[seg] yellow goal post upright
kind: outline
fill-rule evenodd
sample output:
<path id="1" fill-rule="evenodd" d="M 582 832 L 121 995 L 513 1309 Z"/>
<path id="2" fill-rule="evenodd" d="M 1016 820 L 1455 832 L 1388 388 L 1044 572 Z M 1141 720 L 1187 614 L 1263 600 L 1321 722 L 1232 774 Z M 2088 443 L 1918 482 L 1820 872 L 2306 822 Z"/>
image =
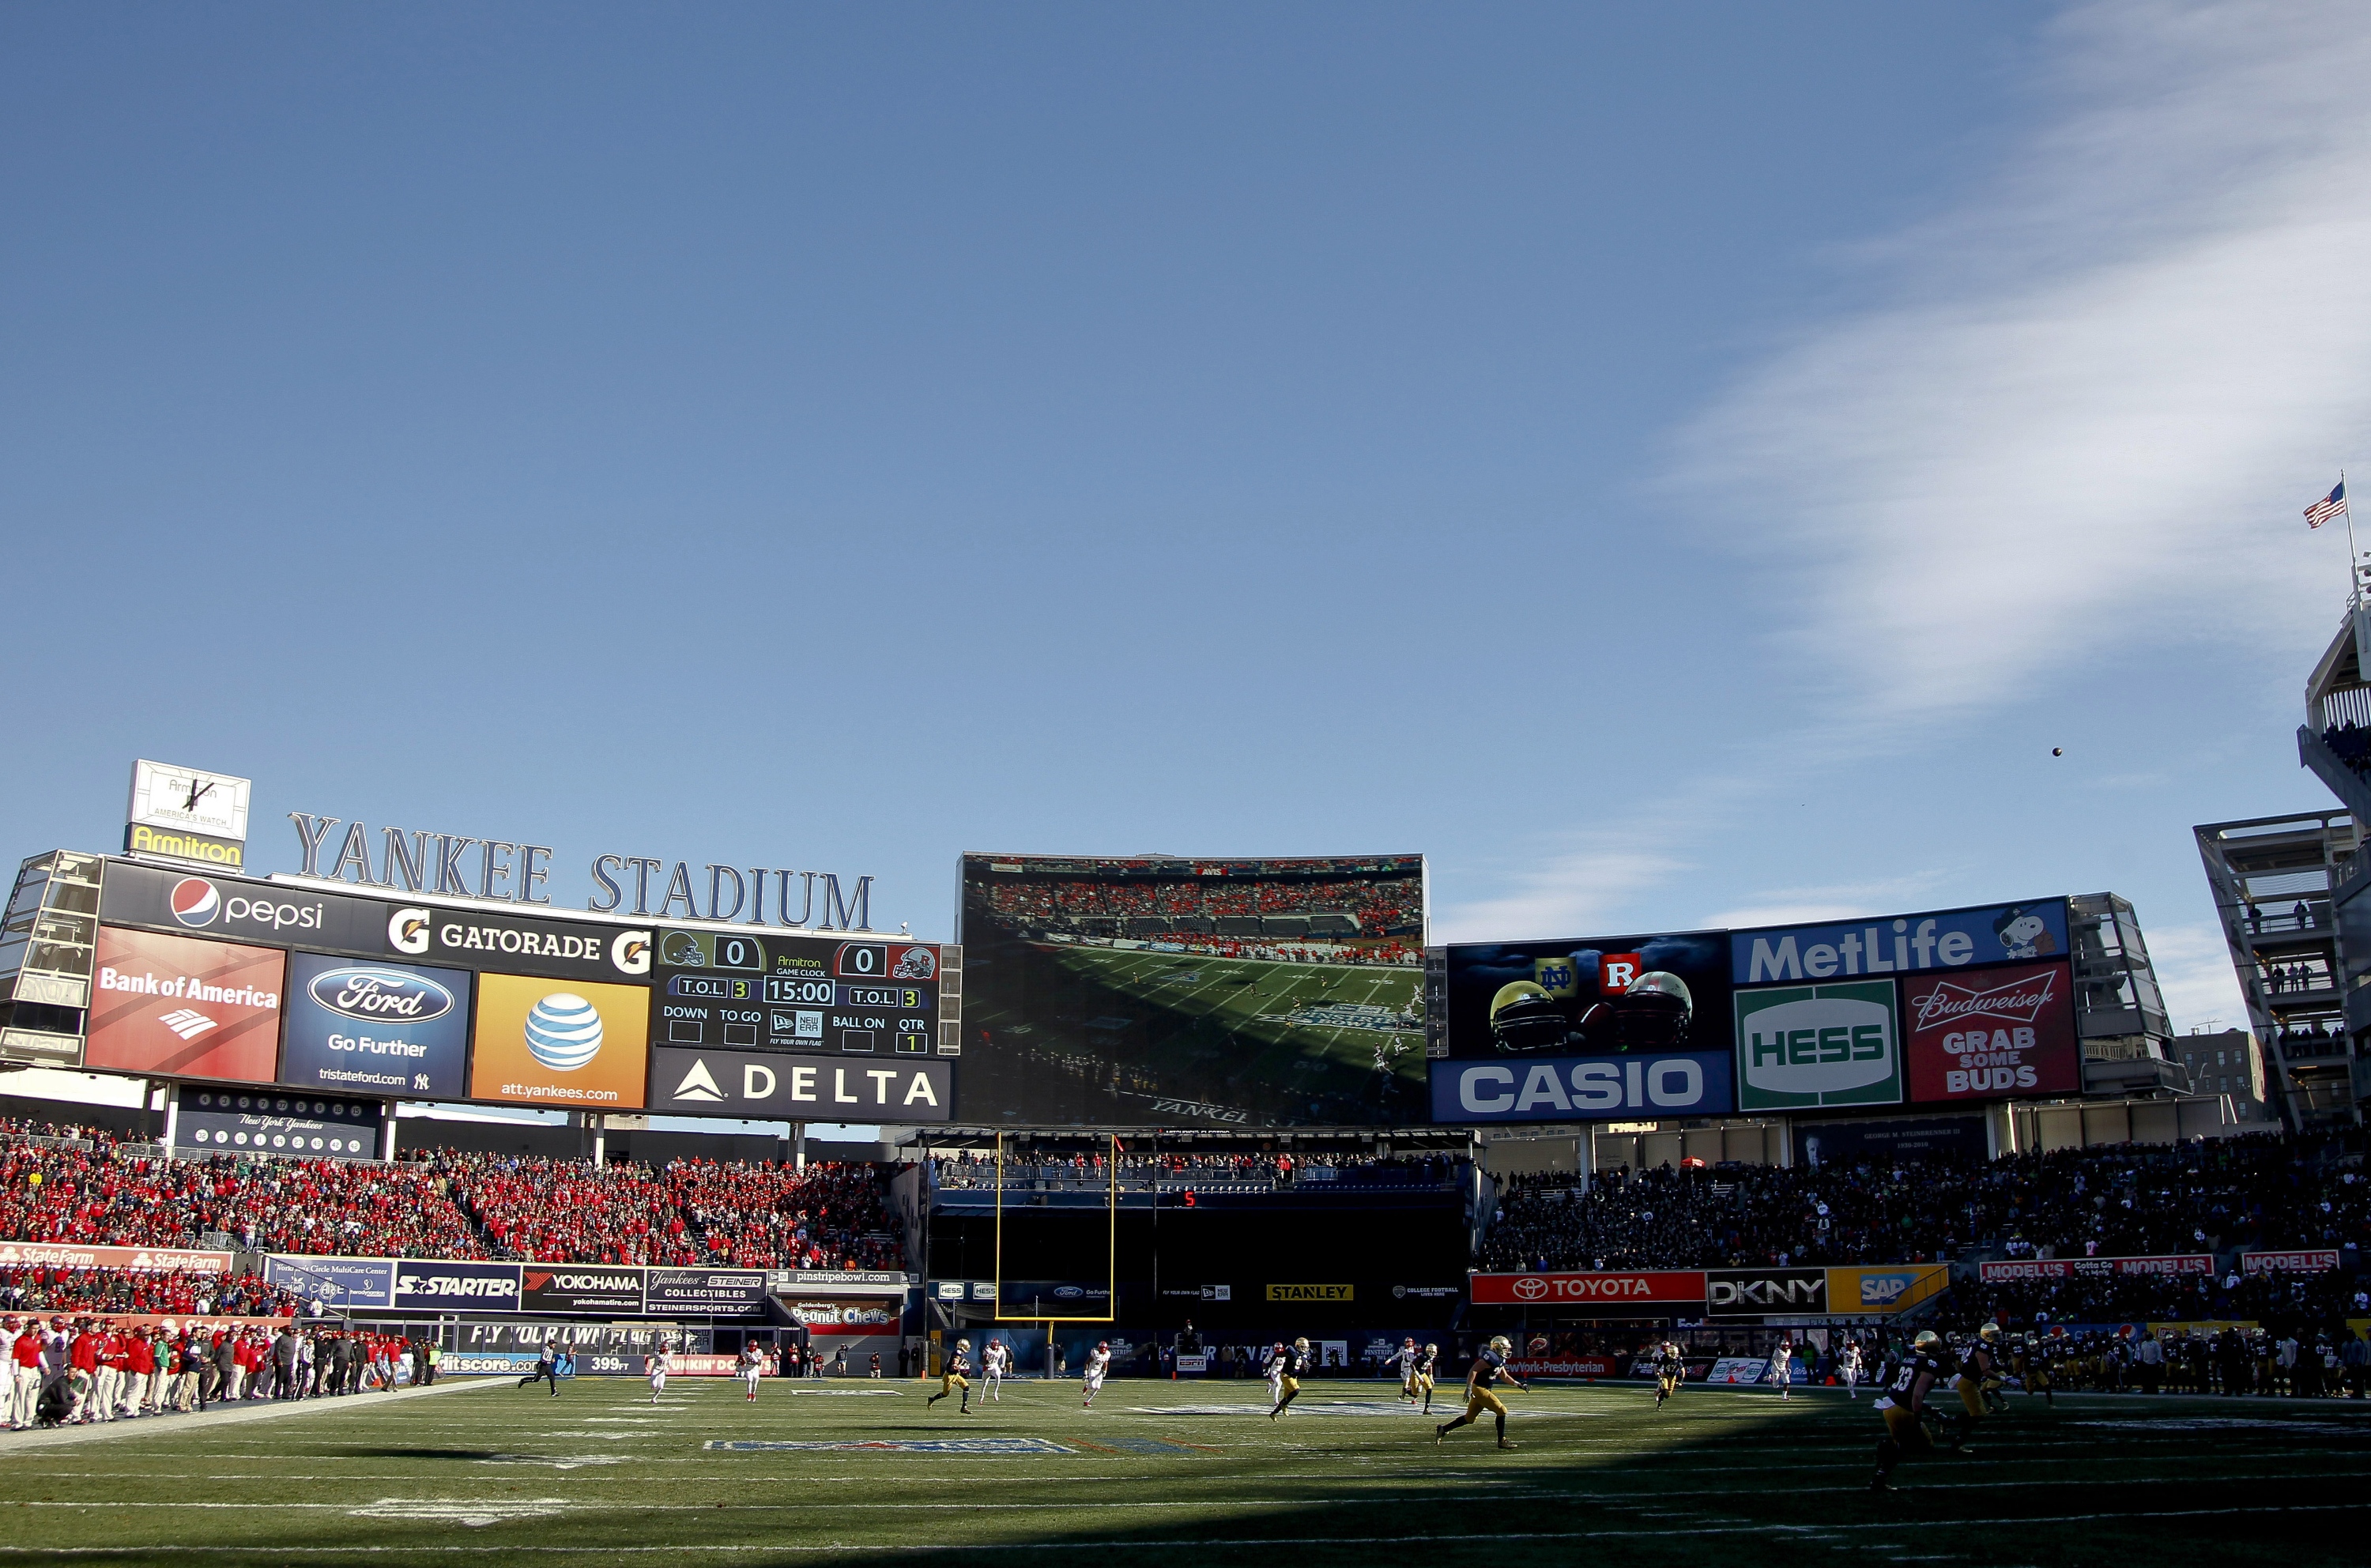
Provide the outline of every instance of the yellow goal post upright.
<path id="1" fill-rule="evenodd" d="M 1108 1144 L 1108 1181 L 1106 1193 L 1107 1253 L 1105 1309 L 1102 1314 L 1070 1315 L 1046 1312 L 1043 1299 L 1032 1299 L 1026 1320 L 1036 1323 L 1046 1332 L 1047 1345 L 1045 1378 L 1050 1381 L 1056 1375 L 1052 1331 L 1057 1324 L 1109 1323 L 1116 1320 L 1116 1226 L 1120 1147 L 1117 1134 L 1105 1134 Z M 1003 1316 L 1002 1239 L 1005 1183 L 1005 1135 L 1000 1130 L 995 1136 L 996 1175 L 993 1239 L 994 1282 L 997 1316 Z"/>

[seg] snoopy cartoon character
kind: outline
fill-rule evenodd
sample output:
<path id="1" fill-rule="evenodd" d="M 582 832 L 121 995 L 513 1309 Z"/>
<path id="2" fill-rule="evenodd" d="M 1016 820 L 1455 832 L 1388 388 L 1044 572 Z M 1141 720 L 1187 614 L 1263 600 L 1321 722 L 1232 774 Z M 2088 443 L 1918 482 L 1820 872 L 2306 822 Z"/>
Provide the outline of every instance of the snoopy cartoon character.
<path id="1" fill-rule="evenodd" d="M 1994 928 L 2005 950 L 2004 957 L 2013 959 L 2028 959 L 2047 956 L 2057 951 L 2054 939 L 2040 915 L 2025 908 L 2007 909 L 1995 923 Z"/>

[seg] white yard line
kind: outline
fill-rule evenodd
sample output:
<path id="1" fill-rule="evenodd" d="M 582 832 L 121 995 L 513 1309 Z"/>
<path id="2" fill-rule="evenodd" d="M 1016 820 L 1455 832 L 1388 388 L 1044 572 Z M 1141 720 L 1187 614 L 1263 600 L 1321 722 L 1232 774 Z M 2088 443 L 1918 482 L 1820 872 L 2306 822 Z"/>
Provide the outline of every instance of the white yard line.
<path id="1" fill-rule="evenodd" d="M 235 1409 L 212 1406 L 202 1415 L 150 1417 L 85 1425 L 0 1434 L 0 1453 L 176 1433 L 214 1432 L 225 1426 L 330 1412 L 361 1412 L 390 1404 L 480 1388 L 515 1385 L 515 1379 L 498 1377 L 482 1378 L 457 1378 L 427 1387 L 347 1396 L 318 1397 L 295 1401 L 238 1401 Z"/>

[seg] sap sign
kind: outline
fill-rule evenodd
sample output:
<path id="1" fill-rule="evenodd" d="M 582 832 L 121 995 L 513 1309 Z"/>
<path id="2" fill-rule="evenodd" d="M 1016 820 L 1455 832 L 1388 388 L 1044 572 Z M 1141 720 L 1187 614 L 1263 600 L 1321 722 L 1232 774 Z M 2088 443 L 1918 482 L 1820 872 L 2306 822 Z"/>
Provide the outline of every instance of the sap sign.
<path id="1" fill-rule="evenodd" d="M 1452 1124 L 1472 1123 L 1556 1123 L 1726 1113 L 1733 1109 L 1730 1056 L 1726 1053 L 1666 1053 L 1487 1061 L 1436 1061 L 1429 1065 L 1434 1123 Z"/>

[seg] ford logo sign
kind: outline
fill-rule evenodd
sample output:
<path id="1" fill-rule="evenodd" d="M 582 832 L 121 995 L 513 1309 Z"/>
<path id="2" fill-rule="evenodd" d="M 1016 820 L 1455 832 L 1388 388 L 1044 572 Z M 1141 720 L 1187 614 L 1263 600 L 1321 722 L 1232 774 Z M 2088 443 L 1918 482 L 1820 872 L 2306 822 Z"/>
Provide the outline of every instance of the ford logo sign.
<path id="1" fill-rule="evenodd" d="M 1080 1286 L 1073 1285 L 1063 1285 L 1056 1287 L 1052 1294 L 1058 1299 L 1073 1299 L 1082 1297 L 1085 1293 Z"/>
<path id="2" fill-rule="evenodd" d="M 309 982 L 308 993 L 318 1005 L 341 1016 L 364 1022 L 422 1022 L 445 1016 L 454 1008 L 456 997 L 447 987 L 422 974 L 395 969 L 366 966 L 346 966 L 325 972 Z"/>

